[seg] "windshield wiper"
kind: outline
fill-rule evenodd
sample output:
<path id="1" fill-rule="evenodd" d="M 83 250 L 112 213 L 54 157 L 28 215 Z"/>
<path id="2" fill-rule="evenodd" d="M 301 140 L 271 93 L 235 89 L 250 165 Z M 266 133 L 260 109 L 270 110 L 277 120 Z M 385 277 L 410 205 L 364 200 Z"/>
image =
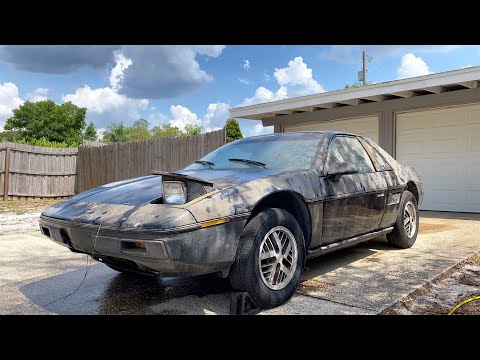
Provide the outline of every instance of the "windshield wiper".
<path id="1" fill-rule="evenodd" d="M 197 160 L 193 163 L 196 163 L 208 166 L 211 170 L 213 165 L 214 167 L 214 163 L 209 161 L 201 160 Z"/>
<path id="2" fill-rule="evenodd" d="M 252 165 L 259 166 L 265 168 L 266 168 L 266 164 L 262 163 L 262 162 L 246 159 L 244 159 L 232 158 L 227 160 L 235 162 L 240 162 Z"/>

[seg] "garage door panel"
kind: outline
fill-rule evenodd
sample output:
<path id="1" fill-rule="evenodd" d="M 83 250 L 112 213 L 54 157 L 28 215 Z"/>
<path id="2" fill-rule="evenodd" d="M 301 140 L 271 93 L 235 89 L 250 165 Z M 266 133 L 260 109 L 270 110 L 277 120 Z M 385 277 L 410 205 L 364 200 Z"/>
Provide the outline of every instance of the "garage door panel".
<path id="1" fill-rule="evenodd" d="M 285 131 L 306 131 L 310 130 L 331 131 L 347 132 L 365 136 L 378 143 L 379 135 L 379 121 L 378 116 L 370 116 L 368 117 L 352 118 L 326 122 L 307 124 L 285 127 Z"/>
<path id="2" fill-rule="evenodd" d="M 473 161 L 469 164 L 467 164 L 466 169 L 466 176 L 470 181 L 470 183 L 474 183 L 479 184 L 480 182 L 480 161 Z"/>
<path id="3" fill-rule="evenodd" d="M 445 189 L 439 188 L 435 190 L 432 190 L 432 203 L 438 205 L 445 205 L 452 206 L 452 207 L 456 205 L 458 199 L 458 195 L 456 190 L 452 189 Z"/>
<path id="4" fill-rule="evenodd" d="M 466 192 L 467 196 L 467 203 L 471 205 L 469 206 L 476 206 L 476 205 L 480 207 L 479 203 L 480 205 L 480 190 L 472 190 Z"/>
<path id="5" fill-rule="evenodd" d="M 421 209 L 432 210 L 480 212 L 480 104 L 475 104 L 439 109 L 425 110 L 400 114 L 396 114 L 396 157 L 401 163 L 412 166 L 416 169 L 423 181 L 424 199 Z"/>
<path id="6" fill-rule="evenodd" d="M 476 105 L 471 107 L 471 111 L 468 112 L 466 118 L 466 123 L 469 124 L 476 124 L 476 125 L 480 124 L 480 105 Z"/>
<path id="7" fill-rule="evenodd" d="M 477 132 L 479 133 L 475 133 L 474 130 L 471 130 L 466 140 L 467 147 L 467 151 L 471 152 L 475 152 L 479 154 L 476 156 L 480 156 L 480 131 Z"/>
<path id="8" fill-rule="evenodd" d="M 433 136 L 432 138 L 431 145 L 431 151 L 434 153 L 446 153 L 446 154 L 454 152 L 458 149 L 458 138 L 454 137 L 444 138 L 446 137 L 437 137 Z"/>

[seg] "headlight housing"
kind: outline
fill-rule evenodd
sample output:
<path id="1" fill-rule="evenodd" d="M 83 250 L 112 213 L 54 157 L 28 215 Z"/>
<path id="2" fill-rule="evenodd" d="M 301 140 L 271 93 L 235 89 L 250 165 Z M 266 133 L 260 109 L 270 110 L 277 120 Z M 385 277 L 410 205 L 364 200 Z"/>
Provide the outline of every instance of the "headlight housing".
<path id="1" fill-rule="evenodd" d="M 172 205 L 178 205 L 185 204 L 187 195 L 186 186 L 184 182 L 178 181 L 163 181 L 162 186 L 163 184 L 163 195 L 164 203 Z"/>

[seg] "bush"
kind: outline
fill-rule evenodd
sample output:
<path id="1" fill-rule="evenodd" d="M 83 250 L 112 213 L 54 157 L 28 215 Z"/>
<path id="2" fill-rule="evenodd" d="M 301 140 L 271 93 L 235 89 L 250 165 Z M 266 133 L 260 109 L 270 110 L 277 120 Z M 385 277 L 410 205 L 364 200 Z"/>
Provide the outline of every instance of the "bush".
<path id="1" fill-rule="evenodd" d="M 28 141 L 24 138 L 20 140 L 16 140 L 13 142 L 17 143 L 36 146 L 44 147 L 63 148 L 69 148 L 68 144 L 64 142 L 61 142 L 49 141 L 44 138 L 31 140 L 32 141 Z M 72 144 L 70 147 L 77 147 L 77 144 Z"/>

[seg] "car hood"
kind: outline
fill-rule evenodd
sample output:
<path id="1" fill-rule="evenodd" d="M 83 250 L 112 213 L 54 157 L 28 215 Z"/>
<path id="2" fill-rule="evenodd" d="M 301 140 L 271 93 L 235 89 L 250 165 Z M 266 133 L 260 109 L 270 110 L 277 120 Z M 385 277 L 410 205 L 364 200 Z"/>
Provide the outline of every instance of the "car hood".
<path id="1" fill-rule="evenodd" d="M 174 173 L 176 174 L 180 174 L 204 180 L 212 183 L 215 189 L 221 189 L 232 185 L 236 185 L 258 179 L 277 175 L 286 172 L 285 169 L 280 170 L 276 169 L 250 168 L 252 169 L 231 169 L 219 170 L 215 169 L 195 170 L 183 170 Z"/>
<path id="2" fill-rule="evenodd" d="M 165 228 L 184 225 L 197 222 L 188 210 L 163 204 L 151 204 L 162 196 L 162 176 L 156 175 L 151 175 L 108 184 L 81 193 L 63 201 L 45 210 L 42 214 L 44 216 L 83 223 L 104 224 L 123 227 Z M 265 169 L 237 169 L 233 170 L 203 170 L 174 172 L 175 176 L 182 177 L 182 175 L 203 180 L 212 184 L 214 189 L 220 189 L 258 179 L 276 175 L 285 171 Z"/>

